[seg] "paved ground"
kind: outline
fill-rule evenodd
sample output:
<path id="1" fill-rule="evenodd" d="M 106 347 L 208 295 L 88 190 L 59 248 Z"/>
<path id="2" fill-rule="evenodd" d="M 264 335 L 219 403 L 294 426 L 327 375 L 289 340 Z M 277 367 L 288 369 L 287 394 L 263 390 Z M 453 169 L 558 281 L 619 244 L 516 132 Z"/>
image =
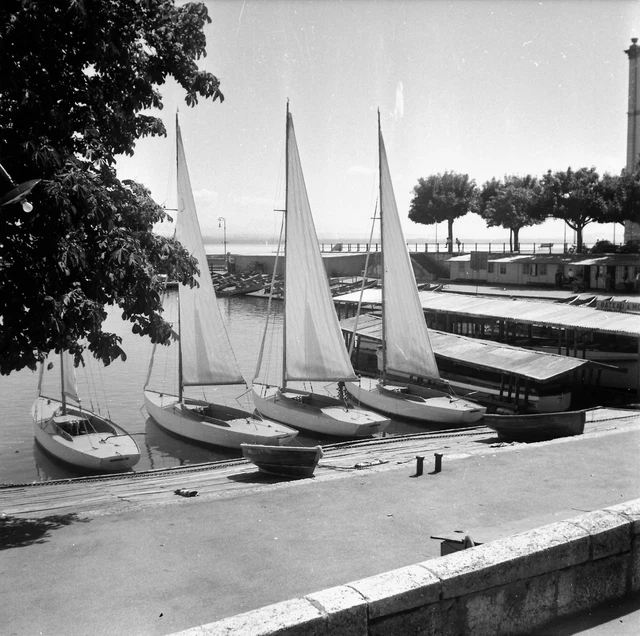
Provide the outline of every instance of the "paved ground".
<path id="1" fill-rule="evenodd" d="M 432 455 L 426 457 L 424 475 L 415 477 L 415 462 L 391 462 L 354 471 L 326 470 L 317 479 L 273 484 L 243 475 L 244 489 L 206 493 L 194 498 L 177 497 L 147 506 L 129 504 L 90 511 L 85 503 L 77 514 L 72 507 L 47 514 L 6 514 L 0 520 L 0 633 L 10 635 L 164 635 L 266 605 L 438 556 L 440 544 L 429 537 L 459 529 L 478 539 L 503 536 L 640 497 L 640 422 L 627 420 L 604 430 L 544 444 L 492 447 L 486 443 L 468 455 L 445 447 L 441 473 L 432 474 Z M 184 485 L 197 490 L 203 475 L 194 473 Z M 0 513 L 9 500 L 0 498 Z M 625 632 L 587 632 L 614 635 Z M 558 636 L 572 632 L 546 632 Z M 638 613 L 627 615 L 637 621 Z"/>

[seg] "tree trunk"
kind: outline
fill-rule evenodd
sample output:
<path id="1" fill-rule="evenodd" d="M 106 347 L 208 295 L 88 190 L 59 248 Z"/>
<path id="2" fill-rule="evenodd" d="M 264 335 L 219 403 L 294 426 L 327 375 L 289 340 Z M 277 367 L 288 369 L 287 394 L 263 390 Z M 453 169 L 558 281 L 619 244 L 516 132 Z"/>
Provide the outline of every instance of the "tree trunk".
<path id="1" fill-rule="evenodd" d="M 516 253 L 520 251 L 519 244 L 519 232 L 520 228 L 513 228 L 513 249 Z"/>
<path id="2" fill-rule="evenodd" d="M 581 226 L 577 226 L 576 229 L 576 252 L 578 253 L 582 253 L 583 249 L 583 235 L 582 237 L 583 227 Z"/>
<path id="3" fill-rule="evenodd" d="M 453 219 L 448 219 L 447 224 L 448 222 L 448 251 L 449 253 L 453 253 Z"/>

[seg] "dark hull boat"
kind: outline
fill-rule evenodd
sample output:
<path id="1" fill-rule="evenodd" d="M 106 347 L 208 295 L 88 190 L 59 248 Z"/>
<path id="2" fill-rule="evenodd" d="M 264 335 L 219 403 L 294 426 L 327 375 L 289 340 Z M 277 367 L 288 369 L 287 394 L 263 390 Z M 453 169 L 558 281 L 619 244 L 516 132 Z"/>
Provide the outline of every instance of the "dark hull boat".
<path id="1" fill-rule="evenodd" d="M 485 415 L 481 422 L 498 433 L 500 438 L 512 441 L 540 441 L 583 434 L 586 418 L 586 412 L 582 410 L 552 413 L 513 415 Z"/>
<path id="2" fill-rule="evenodd" d="M 311 477 L 323 453 L 321 446 L 309 447 L 273 446 L 242 443 L 241 447 L 244 457 L 256 465 L 260 471 L 269 474 L 280 476 L 299 478 Z"/>

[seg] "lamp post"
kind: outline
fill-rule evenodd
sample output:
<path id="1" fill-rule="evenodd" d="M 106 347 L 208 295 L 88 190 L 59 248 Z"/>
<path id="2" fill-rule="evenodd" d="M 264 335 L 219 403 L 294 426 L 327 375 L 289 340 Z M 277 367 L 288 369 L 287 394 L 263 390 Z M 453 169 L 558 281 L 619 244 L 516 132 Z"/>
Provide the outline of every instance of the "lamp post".
<path id="1" fill-rule="evenodd" d="M 16 203 L 20 203 L 24 212 L 31 212 L 33 208 L 32 204 L 26 199 L 31 191 L 41 180 L 37 179 L 32 180 L 16 185 L 10 176 L 0 163 L 0 174 L 10 185 L 11 189 L 0 198 L 0 207 Z"/>
<path id="2" fill-rule="evenodd" d="M 218 220 L 219 224 L 218 228 L 223 227 L 223 240 L 224 248 L 225 262 L 227 259 L 227 249 L 226 228 L 226 219 L 223 217 L 219 217 Z"/>

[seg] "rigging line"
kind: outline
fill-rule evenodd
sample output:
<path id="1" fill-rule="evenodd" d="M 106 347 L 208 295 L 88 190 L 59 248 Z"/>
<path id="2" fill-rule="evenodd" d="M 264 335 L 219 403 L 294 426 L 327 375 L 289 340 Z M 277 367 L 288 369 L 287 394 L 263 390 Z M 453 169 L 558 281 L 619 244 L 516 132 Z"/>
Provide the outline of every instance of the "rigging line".
<path id="1" fill-rule="evenodd" d="M 106 393 L 106 383 L 104 379 L 103 373 L 103 369 L 102 365 L 98 365 L 98 372 L 100 383 L 102 390 L 102 399 L 105 405 L 107 417 L 111 421 L 111 417 L 108 397 Z M 96 390 L 96 402 L 99 412 L 100 408 Z"/>
<path id="2" fill-rule="evenodd" d="M 364 273 L 360 292 L 352 335 L 349 348 L 349 358 L 351 359 L 354 349 L 359 319 L 361 310 L 364 291 L 367 278 L 371 251 L 372 238 L 377 217 L 378 205 L 378 197 L 376 201 L 369 240 L 369 249 L 368 247 L 365 263 Z"/>
<path id="3" fill-rule="evenodd" d="M 274 289 L 275 291 L 275 280 L 280 258 L 280 251 L 282 243 L 285 220 L 285 216 L 283 213 L 281 224 L 280 233 L 272 277 L 267 309 L 267 317 L 262 339 L 254 377 L 253 380 L 256 380 L 260 371 L 261 367 L 267 333 L 269 327 L 270 321 Z"/>

